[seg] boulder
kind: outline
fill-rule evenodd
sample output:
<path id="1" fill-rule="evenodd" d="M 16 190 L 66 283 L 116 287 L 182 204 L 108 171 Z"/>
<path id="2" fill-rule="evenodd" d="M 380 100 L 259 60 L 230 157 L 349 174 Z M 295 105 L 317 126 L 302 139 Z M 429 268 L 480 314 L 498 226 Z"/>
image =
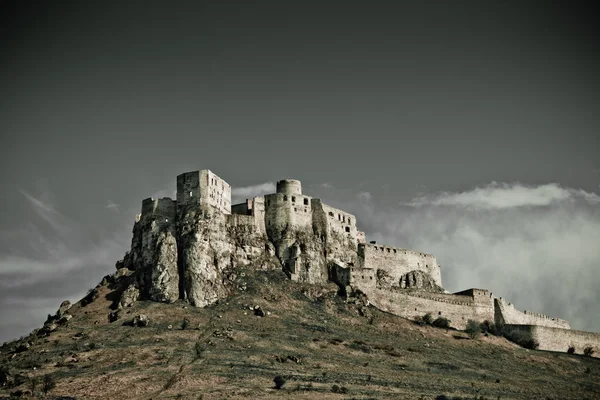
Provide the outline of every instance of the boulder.
<path id="1" fill-rule="evenodd" d="M 144 327 L 148 326 L 149 322 L 149 318 L 145 315 L 144 314 L 140 314 L 140 315 L 134 317 L 132 321 L 132 325 L 136 327 Z"/>
<path id="2" fill-rule="evenodd" d="M 254 308 L 254 314 L 257 316 L 264 317 L 266 315 L 265 313 L 259 305 L 256 305 Z"/>
<path id="3" fill-rule="evenodd" d="M 70 301 L 68 300 L 64 300 L 59 307 L 58 312 L 57 310 L 56 316 L 59 318 L 63 316 L 67 311 L 71 309 L 72 305 Z"/>
<path id="4" fill-rule="evenodd" d="M 120 317 L 120 311 L 118 310 L 116 311 L 110 312 L 108 315 L 108 319 L 109 323 L 111 323 L 117 321 Z"/>
<path id="5" fill-rule="evenodd" d="M 119 308 L 131 307 L 139 298 L 140 292 L 136 284 L 131 284 L 124 290 L 121 296 L 119 303 Z"/>

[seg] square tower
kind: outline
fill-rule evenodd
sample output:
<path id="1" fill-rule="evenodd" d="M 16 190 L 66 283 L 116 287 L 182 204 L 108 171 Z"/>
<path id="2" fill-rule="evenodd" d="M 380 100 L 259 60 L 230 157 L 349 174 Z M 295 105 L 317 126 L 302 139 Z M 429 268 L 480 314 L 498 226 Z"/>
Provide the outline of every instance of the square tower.
<path id="1" fill-rule="evenodd" d="M 177 203 L 179 208 L 195 205 L 210 205 L 216 208 L 220 211 L 226 214 L 231 214 L 231 186 L 225 181 L 209 170 L 205 170 L 195 171 L 184 173 L 177 176 Z"/>

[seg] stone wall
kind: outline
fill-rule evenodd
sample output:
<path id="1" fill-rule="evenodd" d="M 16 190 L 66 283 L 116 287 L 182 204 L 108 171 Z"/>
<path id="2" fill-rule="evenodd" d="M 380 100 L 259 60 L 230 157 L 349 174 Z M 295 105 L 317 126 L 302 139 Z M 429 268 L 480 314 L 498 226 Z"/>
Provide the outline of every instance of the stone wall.
<path id="1" fill-rule="evenodd" d="M 385 270 L 391 277 L 393 283 L 392 286 L 400 286 L 400 280 L 401 276 L 411 271 L 419 270 L 429 275 L 438 286 L 442 287 L 440 269 L 434 256 L 432 255 L 406 249 L 401 249 L 388 246 L 370 243 L 371 244 L 359 244 L 358 249 L 359 256 L 362 260 L 362 266 L 368 268 Z"/>
<path id="2" fill-rule="evenodd" d="M 583 354 L 584 348 L 591 346 L 594 350 L 593 357 L 600 357 L 600 334 L 596 333 L 536 325 L 514 325 L 508 324 L 506 328 L 523 332 L 540 344 L 538 349 L 550 351 L 567 352 L 570 346 L 574 346 L 576 354 Z"/>
<path id="3" fill-rule="evenodd" d="M 467 321 L 470 319 L 480 322 L 485 320 L 492 321 L 494 317 L 494 313 L 493 304 L 491 299 L 487 305 L 481 304 L 476 304 L 472 298 L 468 296 L 460 296 L 448 294 L 436 294 L 424 292 L 392 291 L 377 289 L 364 290 L 368 297 L 370 302 L 376 307 L 382 310 L 405 318 L 414 319 L 421 317 L 427 313 L 431 313 L 434 319 L 441 316 L 449 319 L 452 327 L 459 329 L 465 329 Z"/>
<path id="4" fill-rule="evenodd" d="M 535 325 L 567 329 L 570 329 L 570 325 L 567 321 L 542 314 L 525 311 L 523 312 L 517 310 L 512 303 L 506 303 L 502 298 L 494 299 L 495 311 L 495 322 L 498 324 L 523 325 Z"/>

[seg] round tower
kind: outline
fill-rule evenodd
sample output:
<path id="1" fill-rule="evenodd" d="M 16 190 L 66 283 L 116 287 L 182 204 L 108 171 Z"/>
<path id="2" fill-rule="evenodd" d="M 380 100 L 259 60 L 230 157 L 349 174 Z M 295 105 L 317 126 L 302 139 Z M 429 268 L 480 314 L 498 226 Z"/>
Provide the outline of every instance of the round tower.
<path id="1" fill-rule="evenodd" d="M 276 188 L 277 193 L 281 193 L 291 195 L 302 195 L 301 187 L 301 183 L 299 180 L 287 179 L 277 181 Z"/>

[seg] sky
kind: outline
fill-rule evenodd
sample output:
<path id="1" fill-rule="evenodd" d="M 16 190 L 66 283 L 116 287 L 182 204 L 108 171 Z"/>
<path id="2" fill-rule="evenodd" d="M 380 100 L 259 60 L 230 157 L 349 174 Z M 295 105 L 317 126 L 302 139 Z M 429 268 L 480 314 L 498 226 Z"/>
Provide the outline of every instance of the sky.
<path id="1" fill-rule="evenodd" d="M 115 267 L 130 245 L 133 223 L 143 198 L 174 195 L 176 176 L 183 172 L 208 168 L 232 185 L 234 200 L 272 191 L 276 180 L 290 178 L 302 180 L 304 193 L 354 213 L 367 239 L 434 254 L 442 268 L 443 287 L 452 292 L 472 287 L 484 288 L 524 309 L 570 320 L 572 328 L 600 332 L 600 50 L 591 3 L 552 1 L 362 1 L 188 1 L 131 1 L 2 1 L 0 8 L 0 197 L 3 207 L 0 219 L 0 341 L 22 336 L 41 324 L 66 299 L 77 301 Z"/>

